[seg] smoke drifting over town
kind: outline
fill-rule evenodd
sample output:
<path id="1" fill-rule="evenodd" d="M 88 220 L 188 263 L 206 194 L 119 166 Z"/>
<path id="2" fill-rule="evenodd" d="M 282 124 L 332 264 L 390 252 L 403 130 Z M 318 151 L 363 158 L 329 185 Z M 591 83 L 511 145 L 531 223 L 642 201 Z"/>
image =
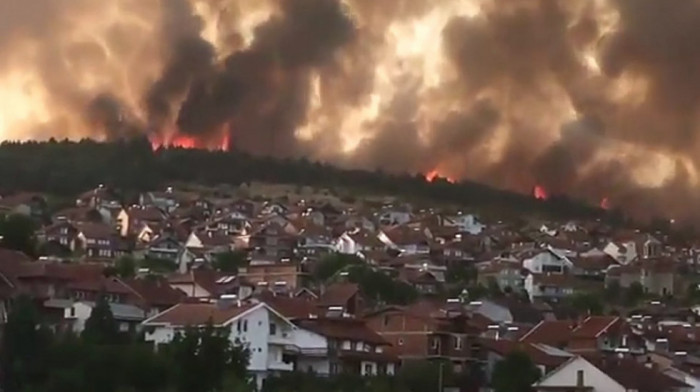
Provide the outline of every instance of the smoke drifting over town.
<path id="1" fill-rule="evenodd" d="M 474 180 L 527 193 L 537 184 L 551 193 L 565 193 L 597 203 L 601 200 L 637 213 L 700 216 L 700 190 L 698 182 L 700 117 L 700 0 L 273 0 L 52 0 L 0 1 L 0 139 L 93 138 L 107 140 L 145 134 L 161 145 L 187 138 L 188 145 L 215 148 L 223 143 L 256 154 L 319 159 L 344 166 L 424 173 L 436 171 L 445 177 Z"/>

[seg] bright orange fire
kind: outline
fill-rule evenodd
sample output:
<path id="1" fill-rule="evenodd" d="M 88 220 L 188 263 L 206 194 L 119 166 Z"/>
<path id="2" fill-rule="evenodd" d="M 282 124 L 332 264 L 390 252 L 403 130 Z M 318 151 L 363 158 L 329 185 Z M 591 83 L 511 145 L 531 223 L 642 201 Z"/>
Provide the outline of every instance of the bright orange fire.
<path id="1" fill-rule="evenodd" d="M 543 186 L 539 185 L 535 185 L 534 189 L 533 190 L 533 195 L 535 199 L 542 200 L 547 200 L 549 196 L 546 190 Z"/>
<path id="2" fill-rule="evenodd" d="M 609 210 L 610 208 L 610 202 L 608 198 L 609 197 L 604 197 L 600 202 L 600 208 L 604 210 Z"/>
<path id="3" fill-rule="evenodd" d="M 424 175 L 427 182 L 433 182 L 439 179 L 443 179 L 448 182 L 451 183 L 455 183 L 454 179 L 448 176 L 443 178 L 437 169 L 434 169 Z"/>
<path id="4" fill-rule="evenodd" d="M 223 132 L 220 137 L 208 140 L 203 139 L 199 139 L 193 136 L 181 134 L 176 134 L 169 137 L 153 136 L 150 137 L 150 141 L 153 149 L 156 150 L 160 148 L 200 149 L 228 151 L 230 139 L 228 132 Z"/>

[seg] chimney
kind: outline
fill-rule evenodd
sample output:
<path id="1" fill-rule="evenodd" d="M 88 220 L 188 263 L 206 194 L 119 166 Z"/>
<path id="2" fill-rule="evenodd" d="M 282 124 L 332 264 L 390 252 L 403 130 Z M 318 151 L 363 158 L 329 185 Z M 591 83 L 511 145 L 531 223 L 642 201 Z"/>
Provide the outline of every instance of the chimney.
<path id="1" fill-rule="evenodd" d="M 585 384 L 584 383 L 584 371 L 582 370 L 578 370 L 577 372 L 577 376 L 576 387 L 579 388 L 584 388 Z"/>

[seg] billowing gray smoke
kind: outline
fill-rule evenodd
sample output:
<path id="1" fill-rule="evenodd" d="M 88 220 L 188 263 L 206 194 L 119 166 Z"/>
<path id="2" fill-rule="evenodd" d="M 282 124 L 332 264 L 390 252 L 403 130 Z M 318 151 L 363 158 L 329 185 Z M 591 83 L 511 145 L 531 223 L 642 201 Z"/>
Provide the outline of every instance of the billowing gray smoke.
<path id="1" fill-rule="evenodd" d="M 536 183 L 553 193 L 567 193 L 595 202 L 607 197 L 613 205 L 644 214 L 700 215 L 697 178 L 700 87 L 700 0 L 617 0 L 183 0 L 94 2 L 89 0 L 38 0 L 30 2 L 0 2 L 0 49 L 11 55 L 0 59 L 0 85 L 10 92 L 0 93 L 0 130 L 5 138 L 35 138 L 90 135 L 106 139 L 146 133 L 161 141 L 177 136 L 218 141 L 226 131 L 233 147 L 257 154 L 291 157 L 305 156 L 347 166 L 427 173 L 434 170 L 453 178 L 468 178 L 529 193 Z M 15 102 L 14 111 L 3 112 L 6 102 Z M 39 104 L 18 107 L 25 100 Z"/>

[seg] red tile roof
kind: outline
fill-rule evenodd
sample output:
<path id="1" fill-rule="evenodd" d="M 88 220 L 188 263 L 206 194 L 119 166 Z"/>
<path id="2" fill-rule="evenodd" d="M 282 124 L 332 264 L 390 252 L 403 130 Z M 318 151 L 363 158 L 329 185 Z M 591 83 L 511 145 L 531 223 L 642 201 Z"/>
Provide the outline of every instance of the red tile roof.
<path id="1" fill-rule="evenodd" d="M 354 283 L 337 283 L 329 286 L 319 299 L 319 305 L 327 307 L 332 306 L 344 306 L 352 296 L 358 294 L 359 290 L 359 286 Z"/>
<path id="2" fill-rule="evenodd" d="M 69 289 L 78 291 L 103 292 L 113 294 L 118 294 L 129 295 L 134 293 L 126 285 L 116 278 L 109 278 L 102 277 L 94 279 L 82 279 L 71 282 L 68 286 Z"/>
<path id="3" fill-rule="evenodd" d="M 367 326 L 366 322 L 363 320 L 348 318 L 317 318 L 317 319 L 298 320 L 297 324 L 303 328 L 314 332 L 332 339 L 358 341 L 378 345 L 389 345 L 389 343 L 377 333 Z"/>
<path id="4" fill-rule="evenodd" d="M 122 280 L 125 285 L 139 296 L 144 301 L 149 305 L 159 307 L 176 305 L 183 300 L 186 295 L 179 290 L 173 289 L 164 278 L 158 277 L 148 277 L 150 278 L 128 279 Z"/>
<path id="5" fill-rule="evenodd" d="M 285 317 L 291 320 L 300 319 L 305 319 L 318 314 L 317 302 L 297 297 L 291 297 L 279 295 L 276 295 L 270 291 L 264 291 L 259 296 L 260 300 Z"/>
<path id="6" fill-rule="evenodd" d="M 232 304 L 231 306 L 223 307 L 215 303 L 181 303 L 145 321 L 144 325 L 152 325 L 165 324 L 175 326 L 194 326 L 205 325 L 210 322 L 215 326 L 222 326 L 233 319 L 250 310 L 263 304 L 244 303 L 239 306 Z"/>
<path id="7" fill-rule="evenodd" d="M 656 370 L 645 366 L 630 358 L 604 358 L 593 362 L 597 367 L 624 387 L 629 390 L 636 390 L 640 392 L 653 392 L 670 391 L 679 388 L 688 388 L 690 386 Z"/>
<path id="8" fill-rule="evenodd" d="M 520 342 L 502 339 L 497 340 L 493 339 L 479 339 L 479 341 L 486 350 L 492 351 L 501 356 L 505 356 L 514 351 L 521 351 L 527 353 L 528 355 L 535 364 L 553 368 L 561 365 L 570 359 L 570 356 L 558 356 L 549 354 L 531 343 Z"/>
<path id="9" fill-rule="evenodd" d="M 569 321 L 542 321 L 529 330 L 525 335 L 521 337 L 520 341 L 530 343 L 538 343 L 550 345 L 555 347 L 559 347 L 567 343 L 571 337 L 574 324 Z"/>
<path id="10" fill-rule="evenodd" d="M 577 338 L 596 338 L 607 331 L 612 327 L 618 324 L 622 320 L 618 317 L 614 316 L 589 316 L 573 330 L 572 337 Z"/>

